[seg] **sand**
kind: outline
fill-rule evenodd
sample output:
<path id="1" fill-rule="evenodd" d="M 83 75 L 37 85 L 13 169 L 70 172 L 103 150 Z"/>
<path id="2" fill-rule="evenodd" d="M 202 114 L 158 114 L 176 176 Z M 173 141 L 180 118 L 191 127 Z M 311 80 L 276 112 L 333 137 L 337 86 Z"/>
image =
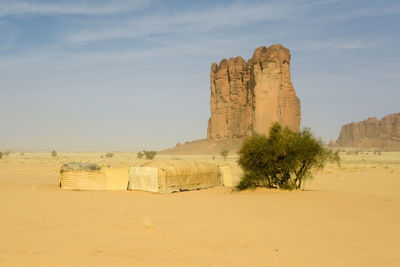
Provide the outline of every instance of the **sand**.
<path id="1" fill-rule="evenodd" d="M 400 266 L 400 153 L 383 152 L 381 156 L 375 155 L 343 155 L 343 166 L 330 165 L 323 171 L 317 174 L 313 182 L 307 185 L 306 190 L 292 192 L 262 189 L 254 191 L 233 192 L 228 188 L 220 187 L 204 190 L 161 195 L 147 192 L 66 191 L 58 188 L 59 178 L 58 171 L 62 163 L 74 160 L 83 160 L 118 167 L 138 165 L 146 161 L 135 159 L 135 153 L 116 153 L 112 159 L 100 158 L 105 153 L 59 153 L 58 158 L 52 158 L 49 153 L 14 153 L 0 160 L 0 266 L 213 266 Z M 240 169 L 235 165 L 236 157 L 230 154 L 228 161 L 234 168 L 234 176 L 236 180 L 240 178 Z M 210 156 L 181 156 L 187 158 L 216 162 L 222 160 L 218 155 L 215 160 Z M 161 158 L 172 158 L 177 156 L 162 155 Z"/>

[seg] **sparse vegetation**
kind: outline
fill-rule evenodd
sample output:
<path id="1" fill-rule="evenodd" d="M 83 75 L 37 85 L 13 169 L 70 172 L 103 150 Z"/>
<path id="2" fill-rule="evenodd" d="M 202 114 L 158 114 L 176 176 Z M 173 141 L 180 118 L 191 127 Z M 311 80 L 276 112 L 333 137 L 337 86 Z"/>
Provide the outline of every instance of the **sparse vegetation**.
<path id="1" fill-rule="evenodd" d="M 335 161 L 339 162 L 339 153 L 334 153 L 330 150 L 324 149 L 322 141 L 315 138 L 309 129 L 305 129 L 300 132 L 291 131 L 290 129 L 282 127 L 279 123 L 275 123 L 271 128 L 269 133 L 269 137 L 259 135 L 248 139 L 244 142 L 239 152 L 240 157 L 238 163 L 242 167 L 244 174 L 237 188 L 240 190 L 253 187 L 261 187 L 291 189 L 301 189 L 306 180 L 312 179 L 312 175 L 311 171 L 314 169 L 322 169 L 327 160 Z"/>
<path id="2" fill-rule="evenodd" d="M 100 169 L 99 165 L 90 163 L 76 162 L 69 162 L 71 163 L 66 163 L 61 167 L 60 172 L 61 173 L 68 171 L 77 170 L 100 170 Z"/>
<path id="3" fill-rule="evenodd" d="M 3 156 L 3 152 L 0 152 L 0 158 L 1 160 Z"/>
<path id="4" fill-rule="evenodd" d="M 111 158 L 115 155 L 113 153 L 109 152 L 108 151 L 105 155 L 106 158 Z"/>
<path id="5" fill-rule="evenodd" d="M 137 158 L 140 159 L 142 159 L 144 155 L 144 153 L 142 152 L 138 152 L 137 154 Z"/>
<path id="6" fill-rule="evenodd" d="M 144 155 L 145 155 L 146 159 L 150 159 L 151 160 L 156 156 L 157 152 L 155 151 L 143 151 Z"/>
<path id="7" fill-rule="evenodd" d="M 6 156 L 8 156 L 12 153 L 10 152 L 12 151 L 9 150 L 5 151 L 3 155 Z"/>
<path id="8" fill-rule="evenodd" d="M 221 150 L 220 154 L 224 159 L 225 161 L 229 153 L 229 150 L 226 149 L 222 151 Z"/>
<path id="9" fill-rule="evenodd" d="M 54 150 L 51 152 L 51 156 L 53 157 L 57 157 L 58 153 Z"/>

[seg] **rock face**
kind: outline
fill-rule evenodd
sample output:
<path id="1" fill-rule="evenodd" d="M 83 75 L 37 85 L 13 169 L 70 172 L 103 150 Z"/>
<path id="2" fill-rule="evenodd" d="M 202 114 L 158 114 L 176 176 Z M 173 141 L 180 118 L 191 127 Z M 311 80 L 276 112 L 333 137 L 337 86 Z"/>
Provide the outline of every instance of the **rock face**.
<path id="1" fill-rule="evenodd" d="M 301 118 L 299 97 L 297 97 L 290 78 L 290 50 L 280 45 L 273 45 L 268 48 L 264 46 L 256 49 L 251 59 L 247 63 L 242 57 L 230 58 L 229 60 L 223 59 L 220 64 L 212 63 L 210 76 L 211 84 L 211 115 L 208 126 L 207 138 L 215 140 L 226 139 L 238 139 L 257 134 L 267 134 L 271 125 L 276 121 L 294 130 L 299 130 Z"/>
<path id="2" fill-rule="evenodd" d="M 400 113 L 393 113 L 379 120 L 376 118 L 369 118 L 366 120 L 356 123 L 351 123 L 343 126 L 341 129 L 337 144 L 341 146 L 346 146 L 368 148 L 377 148 L 400 149 Z"/>

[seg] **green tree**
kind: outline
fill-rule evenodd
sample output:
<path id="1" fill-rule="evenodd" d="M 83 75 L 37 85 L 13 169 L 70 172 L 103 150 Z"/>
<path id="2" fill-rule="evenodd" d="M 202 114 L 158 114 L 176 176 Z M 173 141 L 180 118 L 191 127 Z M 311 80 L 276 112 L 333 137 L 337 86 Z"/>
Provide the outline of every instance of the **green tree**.
<path id="1" fill-rule="evenodd" d="M 146 159 L 150 159 L 151 160 L 156 156 L 157 152 L 155 151 L 143 151 L 144 155 L 145 155 Z"/>
<path id="2" fill-rule="evenodd" d="M 144 153 L 142 152 L 138 152 L 137 154 L 137 158 L 140 159 L 142 159 L 144 155 Z"/>
<path id="3" fill-rule="evenodd" d="M 338 154 L 324 148 L 321 140 L 315 138 L 312 134 L 309 129 L 305 129 L 300 132 L 296 132 L 282 126 L 276 122 L 271 128 L 268 137 L 262 135 L 258 135 L 245 140 L 239 152 L 239 159 L 238 163 L 243 168 L 244 174 L 238 186 L 239 190 L 251 187 L 263 187 L 293 189 L 301 189 L 306 180 L 312 179 L 312 169 L 322 169 L 327 160 L 340 162 Z"/>

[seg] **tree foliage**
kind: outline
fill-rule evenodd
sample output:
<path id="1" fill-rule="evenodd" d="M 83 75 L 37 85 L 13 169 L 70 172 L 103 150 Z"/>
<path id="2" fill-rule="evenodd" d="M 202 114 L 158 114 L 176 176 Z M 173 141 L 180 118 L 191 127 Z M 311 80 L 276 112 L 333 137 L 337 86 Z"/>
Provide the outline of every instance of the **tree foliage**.
<path id="1" fill-rule="evenodd" d="M 51 153 L 52 158 L 53 157 L 57 157 L 57 153 L 54 149 Z"/>
<path id="2" fill-rule="evenodd" d="M 339 158 L 338 154 L 324 148 L 321 141 L 313 136 L 309 129 L 305 129 L 300 132 L 293 131 L 287 128 L 282 127 L 279 123 L 276 123 L 270 128 L 269 137 L 259 135 L 246 139 L 239 152 L 240 157 L 238 162 L 244 171 L 244 174 L 238 186 L 240 190 L 252 187 L 285 188 L 283 189 L 301 189 L 306 180 L 312 179 L 312 170 L 323 168 L 326 160 L 339 162 Z"/>
<path id="3" fill-rule="evenodd" d="M 156 156 L 157 152 L 155 151 L 143 151 L 144 155 L 145 155 L 146 159 L 150 159 L 151 160 Z"/>
<path id="4" fill-rule="evenodd" d="M 229 153 L 229 150 L 226 149 L 222 151 L 221 150 L 220 154 L 224 159 L 225 161 Z"/>
<path id="5" fill-rule="evenodd" d="M 105 155 L 106 158 L 112 158 L 114 155 L 115 154 L 111 152 L 107 152 Z"/>
<path id="6" fill-rule="evenodd" d="M 142 152 L 138 152 L 137 154 L 137 158 L 140 159 L 142 159 L 144 155 L 144 153 Z"/>

